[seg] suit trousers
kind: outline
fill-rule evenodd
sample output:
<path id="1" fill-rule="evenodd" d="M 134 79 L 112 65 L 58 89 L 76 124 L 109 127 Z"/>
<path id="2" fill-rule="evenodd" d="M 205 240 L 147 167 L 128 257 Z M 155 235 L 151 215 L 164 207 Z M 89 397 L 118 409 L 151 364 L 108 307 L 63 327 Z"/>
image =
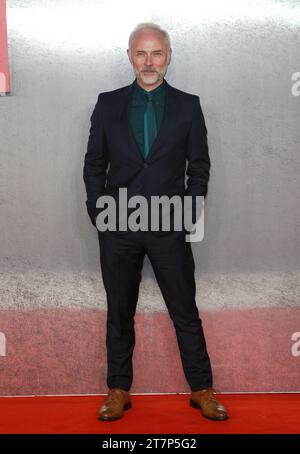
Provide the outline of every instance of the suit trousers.
<path id="1" fill-rule="evenodd" d="M 108 231 L 98 232 L 100 251 L 100 261 L 103 283 L 106 291 L 107 301 L 106 339 L 107 357 L 107 384 L 108 388 L 118 387 L 129 391 L 133 380 L 132 356 L 135 344 L 134 318 L 136 311 L 142 272 L 143 261 L 146 253 L 150 261 L 167 309 L 174 325 L 184 373 L 191 390 L 195 391 L 212 386 L 212 371 L 201 321 L 195 299 L 196 288 L 194 275 L 195 267 L 193 255 L 190 242 L 185 242 L 185 231 L 156 232 L 146 231 L 134 231 L 118 232 Z"/>

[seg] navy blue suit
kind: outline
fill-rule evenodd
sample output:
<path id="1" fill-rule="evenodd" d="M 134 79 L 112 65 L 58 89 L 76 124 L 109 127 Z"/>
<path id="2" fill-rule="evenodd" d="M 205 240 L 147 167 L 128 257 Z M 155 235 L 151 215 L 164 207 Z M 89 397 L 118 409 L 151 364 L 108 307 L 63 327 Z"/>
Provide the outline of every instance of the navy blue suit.
<path id="1" fill-rule="evenodd" d="M 142 195 L 147 198 L 156 195 L 179 195 L 206 196 L 209 177 L 210 161 L 208 152 L 206 127 L 198 96 L 188 94 L 173 87 L 165 81 L 166 86 L 165 109 L 163 120 L 157 136 L 145 160 L 136 142 L 130 126 L 129 114 L 132 84 L 113 91 L 100 94 L 91 119 L 90 133 L 84 168 L 84 181 L 86 186 L 87 198 L 86 204 L 89 215 L 92 219 L 102 210 L 96 207 L 96 202 L 99 196 L 106 194 L 113 196 L 117 200 L 119 187 L 126 187 L 128 191 L 128 197 L 135 195 Z M 187 175 L 187 188 L 185 188 L 185 171 Z M 188 165 L 186 170 L 186 160 Z"/>
<path id="2" fill-rule="evenodd" d="M 199 97 L 176 89 L 166 82 L 165 109 L 161 127 L 146 159 L 145 160 L 134 138 L 129 119 L 132 84 L 113 91 L 100 94 L 91 118 L 91 126 L 83 173 L 87 194 L 87 210 L 92 221 L 101 210 L 95 206 L 98 197 L 105 194 L 113 196 L 117 201 L 119 187 L 127 187 L 128 197 L 141 194 L 149 200 L 152 195 L 206 196 L 209 177 L 210 162 L 207 143 L 207 132 Z M 190 243 L 185 241 L 185 231 L 156 232 L 146 231 L 132 232 L 106 231 L 98 232 L 102 277 L 107 296 L 107 336 L 106 340 L 108 364 L 107 383 L 109 388 L 118 387 L 129 390 L 133 381 L 132 356 L 135 343 L 134 321 L 144 256 L 148 256 L 175 329 L 185 375 L 192 392 L 212 386 L 212 371 L 201 322 L 195 300 L 194 260 Z M 188 178 L 185 188 L 185 174 Z"/>

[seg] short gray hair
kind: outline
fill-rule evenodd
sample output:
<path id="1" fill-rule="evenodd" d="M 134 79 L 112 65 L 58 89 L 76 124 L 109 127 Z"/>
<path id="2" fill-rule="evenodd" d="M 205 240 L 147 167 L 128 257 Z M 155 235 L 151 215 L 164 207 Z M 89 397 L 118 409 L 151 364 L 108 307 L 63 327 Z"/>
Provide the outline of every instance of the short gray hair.
<path id="1" fill-rule="evenodd" d="M 172 48 L 171 47 L 170 37 L 167 31 L 163 29 L 158 25 L 152 22 L 143 22 L 145 23 L 140 23 L 134 28 L 129 37 L 128 46 L 130 50 L 132 43 L 135 34 L 141 30 L 148 29 L 154 30 L 162 34 L 164 37 L 168 48 Z"/>

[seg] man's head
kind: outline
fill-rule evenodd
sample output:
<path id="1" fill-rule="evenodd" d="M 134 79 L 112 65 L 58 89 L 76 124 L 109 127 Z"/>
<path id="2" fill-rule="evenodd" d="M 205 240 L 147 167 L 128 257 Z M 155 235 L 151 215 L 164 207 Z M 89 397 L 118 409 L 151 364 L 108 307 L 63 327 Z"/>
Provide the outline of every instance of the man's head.
<path id="1" fill-rule="evenodd" d="M 167 71 L 167 68 L 171 60 L 171 54 L 172 50 L 170 46 L 170 39 L 168 33 L 157 25 L 153 23 L 141 23 L 134 29 L 130 35 L 127 53 L 137 79 L 137 82 L 145 89 L 149 91 L 160 85 Z"/>

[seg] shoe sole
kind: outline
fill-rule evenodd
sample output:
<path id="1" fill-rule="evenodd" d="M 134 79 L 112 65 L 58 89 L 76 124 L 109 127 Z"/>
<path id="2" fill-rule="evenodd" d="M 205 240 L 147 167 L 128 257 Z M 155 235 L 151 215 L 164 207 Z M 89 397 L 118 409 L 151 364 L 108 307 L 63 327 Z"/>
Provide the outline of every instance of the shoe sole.
<path id="1" fill-rule="evenodd" d="M 123 416 L 123 415 L 115 417 L 107 417 L 99 415 L 97 419 L 103 421 L 114 421 L 122 418 Z M 126 411 L 133 407 L 130 401 L 129 403 L 125 404 L 123 410 Z"/>
<path id="2" fill-rule="evenodd" d="M 190 406 L 192 407 L 200 410 L 202 415 L 206 418 L 210 420 L 215 420 L 213 421 L 219 420 L 217 421 L 225 420 L 229 419 L 228 415 L 224 415 L 223 417 L 215 418 L 208 417 L 208 416 L 204 414 L 200 405 L 196 402 L 192 400 L 190 400 Z"/>

